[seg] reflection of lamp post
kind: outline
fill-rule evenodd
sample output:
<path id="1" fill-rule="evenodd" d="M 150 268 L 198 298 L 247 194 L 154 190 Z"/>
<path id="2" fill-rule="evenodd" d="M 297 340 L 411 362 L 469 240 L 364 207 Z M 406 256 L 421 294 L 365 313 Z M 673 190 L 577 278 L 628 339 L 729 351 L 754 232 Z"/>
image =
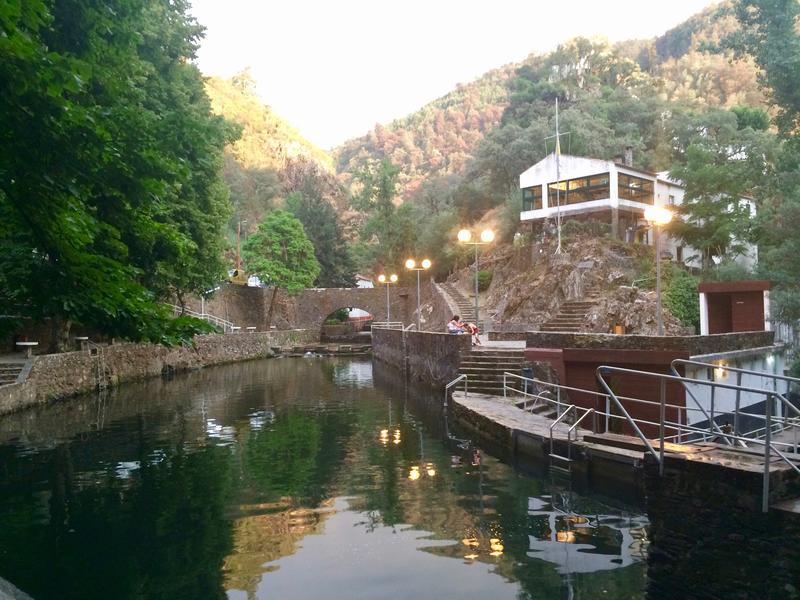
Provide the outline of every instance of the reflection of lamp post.
<path id="1" fill-rule="evenodd" d="M 424 452 L 422 432 L 421 426 L 417 428 L 419 436 L 420 446 L 420 466 L 416 465 L 410 467 L 408 479 L 412 481 L 416 481 L 420 479 L 421 475 L 424 474 L 431 478 L 435 477 L 437 473 L 435 466 L 432 462 L 425 462 L 424 457 Z"/>
<path id="2" fill-rule="evenodd" d="M 657 335 L 664 336 L 661 293 L 661 251 L 660 228 L 670 222 L 672 218 L 672 212 L 665 208 L 656 206 L 650 206 L 645 209 L 644 217 L 651 225 L 653 229 L 654 235 L 656 261 L 656 290 L 657 312 Z"/>
<path id="3" fill-rule="evenodd" d="M 466 229 L 463 229 L 458 232 L 457 237 L 459 242 L 473 245 L 475 249 L 475 318 L 476 324 L 480 329 L 479 316 L 479 302 L 478 298 L 479 286 L 478 275 L 479 271 L 478 258 L 478 246 L 491 243 L 494 239 L 494 232 L 490 229 L 486 229 L 480 233 L 480 241 L 471 241 L 472 237 L 472 232 Z"/>
<path id="4" fill-rule="evenodd" d="M 421 331 L 420 316 L 420 271 L 429 269 L 433 263 L 428 259 L 424 259 L 419 266 L 418 266 L 414 258 L 409 258 L 405 263 L 406 268 L 410 270 L 415 270 L 417 273 L 417 331 Z"/>
<path id="5" fill-rule="evenodd" d="M 379 282 L 386 285 L 386 315 L 387 327 L 390 320 L 390 307 L 389 288 L 390 284 L 397 282 L 398 278 L 397 274 L 392 274 L 387 279 L 387 275 L 382 274 L 377 277 Z"/>

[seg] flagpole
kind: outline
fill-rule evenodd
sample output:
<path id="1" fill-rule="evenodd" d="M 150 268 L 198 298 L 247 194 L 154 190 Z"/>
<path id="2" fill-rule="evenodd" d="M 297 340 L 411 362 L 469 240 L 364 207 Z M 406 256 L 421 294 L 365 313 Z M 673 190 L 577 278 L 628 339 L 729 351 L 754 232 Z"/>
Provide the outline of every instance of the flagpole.
<path id="1" fill-rule="evenodd" d="M 555 253 L 559 255 L 562 251 L 561 226 L 560 195 L 560 142 L 559 125 L 558 102 L 558 98 L 556 98 L 556 141 L 555 152 L 556 156 L 557 186 L 556 192 L 557 200 L 557 248 Z"/>

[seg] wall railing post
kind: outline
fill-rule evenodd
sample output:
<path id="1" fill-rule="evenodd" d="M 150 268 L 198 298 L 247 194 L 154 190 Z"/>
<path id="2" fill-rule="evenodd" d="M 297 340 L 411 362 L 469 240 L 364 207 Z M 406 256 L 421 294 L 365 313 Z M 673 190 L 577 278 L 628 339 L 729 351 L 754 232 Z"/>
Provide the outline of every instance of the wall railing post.
<path id="1" fill-rule="evenodd" d="M 663 476 L 664 470 L 664 455 L 665 433 L 665 411 L 666 389 L 666 382 L 664 379 L 660 379 L 660 399 L 659 438 L 660 442 L 659 459 L 659 474 Z"/>
<path id="2" fill-rule="evenodd" d="M 762 512 L 767 513 L 769 508 L 770 470 L 771 448 L 771 431 L 772 395 L 767 395 L 765 406 L 765 415 L 766 427 L 764 449 L 764 469 L 762 499 Z"/>

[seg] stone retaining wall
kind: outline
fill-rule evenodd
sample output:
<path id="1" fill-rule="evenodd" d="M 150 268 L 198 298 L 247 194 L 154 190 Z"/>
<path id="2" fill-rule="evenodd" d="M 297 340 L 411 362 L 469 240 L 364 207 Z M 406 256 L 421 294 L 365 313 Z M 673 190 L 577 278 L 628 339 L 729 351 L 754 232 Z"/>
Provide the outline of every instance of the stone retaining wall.
<path id="1" fill-rule="evenodd" d="M 658 336 L 570 333 L 527 332 L 526 343 L 527 348 L 590 348 L 622 350 L 637 350 L 679 352 L 685 352 L 692 356 L 706 354 L 769 346 L 773 344 L 774 333 L 766 331 L 754 332 L 731 333 L 701 336 Z"/>
<path id="2" fill-rule="evenodd" d="M 110 386 L 133 380 L 158 376 L 162 374 L 199 368 L 206 366 L 273 356 L 270 347 L 316 342 L 318 338 L 317 330 L 291 330 L 265 333 L 217 334 L 196 336 L 194 348 L 125 343 L 102 347 L 102 361 L 105 365 L 105 382 Z M 26 382 L 0 387 L 0 414 L 12 412 L 33 405 L 92 391 L 96 388 L 100 362 L 99 357 L 81 351 L 36 356 Z"/>
<path id="3" fill-rule="evenodd" d="M 470 336 L 442 333 L 373 329 L 373 356 L 378 360 L 401 370 L 407 369 L 410 380 L 443 387 L 457 376 L 462 354 L 469 353 L 471 349 Z"/>
<path id="4" fill-rule="evenodd" d="M 665 463 L 665 475 L 659 476 L 656 461 L 647 459 L 645 483 L 651 543 L 648 555 L 648 597 L 661 598 L 799 598 L 800 592 L 800 515 L 772 508 L 767 514 L 760 514 L 761 493 L 761 474 L 727 470 L 724 477 L 719 476 L 720 471 L 702 463 L 672 460 Z M 779 492 L 781 483 L 773 479 L 773 492 Z"/>

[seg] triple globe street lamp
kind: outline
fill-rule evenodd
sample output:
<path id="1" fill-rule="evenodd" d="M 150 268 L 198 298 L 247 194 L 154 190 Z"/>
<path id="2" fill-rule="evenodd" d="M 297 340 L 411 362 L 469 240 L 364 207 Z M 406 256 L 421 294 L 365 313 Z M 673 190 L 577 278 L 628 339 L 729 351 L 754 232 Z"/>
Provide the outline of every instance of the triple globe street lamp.
<path id="1" fill-rule="evenodd" d="M 387 328 L 390 321 L 390 303 L 389 290 L 390 284 L 396 284 L 398 280 L 398 276 L 396 274 L 392 274 L 388 276 L 382 274 L 378 276 L 378 281 L 382 284 L 386 284 L 386 318 Z"/>
<path id="2" fill-rule="evenodd" d="M 416 260 L 410 257 L 405 263 L 406 268 L 409 270 L 413 270 L 417 272 L 417 331 L 421 331 L 420 316 L 420 271 L 427 270 L 431 267 L 432 263 L 429 259 L 422 260 L 420 264 L 417 264 Z"/>
<path id="3" fill-rule="evenodd" d="M 673 215 L 671 211 L 663 207 L 657 206 L 650 206 L 645 209 L 644 218 L 651 224 L 654 234 L 654 239 L 656 263 L 656 283 L 657 321 L 657 336 L 664 336 L 664 331 L 661 292 L 661 251 L 660 228 L 669 223 L 672 219 Z"/>
<path id="4" fill-rule="evenodd" d="M 473 245 L 475 250 L 475 275 L 474 290 L 475 306 L 474 310 L 475 314 L 475 323 L 480 329 L 479 316 L 479 275 L 478 252 L 478 246 L 490 244 L 494 240 L 495 236 L 494 232 L 490 229 L 486 229 L 481 232 L 478 240 L 472 240 L 473 235 L 471 231 L 467 229 L 463 229 L 458 232 L 457 237 L 458 241 L 464 244 Z"/>

